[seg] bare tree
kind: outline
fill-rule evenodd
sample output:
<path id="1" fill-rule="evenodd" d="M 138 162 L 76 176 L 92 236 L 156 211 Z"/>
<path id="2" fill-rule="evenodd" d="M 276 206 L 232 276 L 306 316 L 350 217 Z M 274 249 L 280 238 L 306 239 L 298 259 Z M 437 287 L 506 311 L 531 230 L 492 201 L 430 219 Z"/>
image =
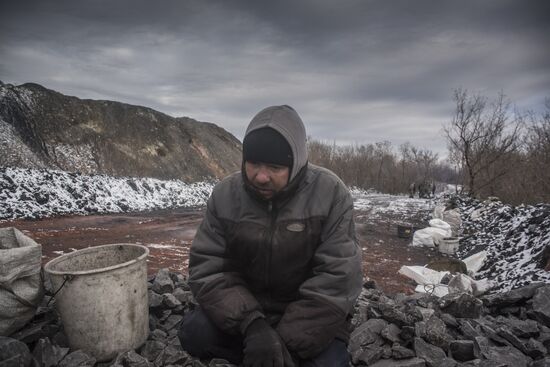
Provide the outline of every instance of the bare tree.
<path id="1" fill-rule="evenodd" d="M 510 155 L 517 151 L 519 146 L 522 121 L 521 116 L 512 114 L 510 110 L 510 103 L 501 92 L 491 104 L 484 95 L 469 95 L 467 91 L 462 89 L 456 89 L 454 95 L 456 106 L 456 111 L 451 121 L 444 129 L 452 155 L 458 156 L 461 169 L 465 174 L 469 195 L 475 196 L 483 189 L 494 184 L 495 181 L 507 174 L 511 167 L 505 164 L 500 164 Z"/>
<path id="2" fill-rule="evenodd" d="M 550 202 L 550 103 L 550 98 L 547 98 L 545 104 L 546 110 L 539 115 L 534 114 L 530 114 L 530 124 L 525 139 L 526 163 L 525 167 L 529 170 L 523 177 L 528 177 L 528 181 L 530 188 L 530 192 L 535 201 Z"/>

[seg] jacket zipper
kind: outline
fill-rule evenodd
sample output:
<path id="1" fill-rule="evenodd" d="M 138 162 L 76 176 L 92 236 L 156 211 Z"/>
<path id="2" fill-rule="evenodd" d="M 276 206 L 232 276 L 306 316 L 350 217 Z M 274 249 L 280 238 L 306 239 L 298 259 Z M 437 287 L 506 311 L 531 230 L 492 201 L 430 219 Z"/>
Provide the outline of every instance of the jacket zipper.
<path id="1" fill-rule="evenodd" d="M 272 264 L 273 240 L 274 232 L 274 228 L 277 214 L 273 207 L 273 202 L 269 200 L 268 207 L 268 213 L 270 217 L 270 221 L 268 231 L 268 244 L 269 248 L 268 257 L 268 263 L 266 281 L 268 291 L 269 289 L 270 289 Z M 269 291 L 269 298 L 271 295 Z"/>

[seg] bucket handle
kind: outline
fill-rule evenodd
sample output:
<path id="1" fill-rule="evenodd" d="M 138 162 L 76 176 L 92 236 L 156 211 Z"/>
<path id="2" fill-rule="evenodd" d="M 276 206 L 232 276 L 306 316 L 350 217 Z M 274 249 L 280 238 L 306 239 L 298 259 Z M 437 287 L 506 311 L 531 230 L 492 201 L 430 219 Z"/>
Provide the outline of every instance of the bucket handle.
<path id="1" fill-rule="evenodd" d="M 64 274 L 63 277 L 64 280 L 60 287 L 59 287 L 57 291 L 55 291 L 48 302 L 47 301 L 46 307 L 48 307 L 50 303 L 61 290 L 63 288 L 67 281 L 73 280 L 74 276 L 69 274 Z"/>

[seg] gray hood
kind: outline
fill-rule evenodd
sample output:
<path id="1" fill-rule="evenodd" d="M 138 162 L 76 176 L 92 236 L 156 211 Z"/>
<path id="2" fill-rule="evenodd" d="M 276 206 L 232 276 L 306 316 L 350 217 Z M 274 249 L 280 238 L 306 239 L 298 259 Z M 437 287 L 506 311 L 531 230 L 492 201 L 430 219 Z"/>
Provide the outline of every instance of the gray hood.
<path id="1" fill-rule="evenodd" d="M 266 127 L 272 128 L 281 134 L 287 141 L 292 149 L 293 157 L 293 165 L 289 177 L 289 182 L 293 180 L 297 174 L 307 163 L 307 159 L 306 134 L 304 125 L 301 119 L 295 110 L 286 104 L 281 106 L 274 106 L 268 107 L 259 112 L 251 121 L 247 128 L 245 136 L 255 130 Z"/>

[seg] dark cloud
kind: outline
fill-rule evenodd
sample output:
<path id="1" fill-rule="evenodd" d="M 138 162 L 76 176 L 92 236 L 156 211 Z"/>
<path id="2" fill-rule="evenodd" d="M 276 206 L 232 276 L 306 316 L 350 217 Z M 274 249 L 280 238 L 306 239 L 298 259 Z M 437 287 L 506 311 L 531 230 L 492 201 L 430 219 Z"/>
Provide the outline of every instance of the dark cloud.
<path id="1" fill-rule="evenodd" d="M 0 80 L 13 83 L 36 82 L 61 92 L 85 98 L 110 99 L 147 106 L 175 116 L 185 115 L 219 124 L 241 138 L 248 120 L 265 105 L 286 103 L 295 106 L 307 124 L 309 135 L 319 139 L 344 143 L 361 143 L 389 140 L 397 145 L 405 141 L 444 153 L 446 145 L 441 133 L 441 125 L 449 120 L 453 111 L 452 90 L 461 87 L 493 97 L 501 90 L 522 108 L 538 109 L 550 92 L 550 1 L 488 0 L 482 1 L 420 0 L 370 1 L 360 0 L 244 1 L 165 0 L 154 2 L 148 0 L 40 1 L 3 1 L 0 7 Z"/>

